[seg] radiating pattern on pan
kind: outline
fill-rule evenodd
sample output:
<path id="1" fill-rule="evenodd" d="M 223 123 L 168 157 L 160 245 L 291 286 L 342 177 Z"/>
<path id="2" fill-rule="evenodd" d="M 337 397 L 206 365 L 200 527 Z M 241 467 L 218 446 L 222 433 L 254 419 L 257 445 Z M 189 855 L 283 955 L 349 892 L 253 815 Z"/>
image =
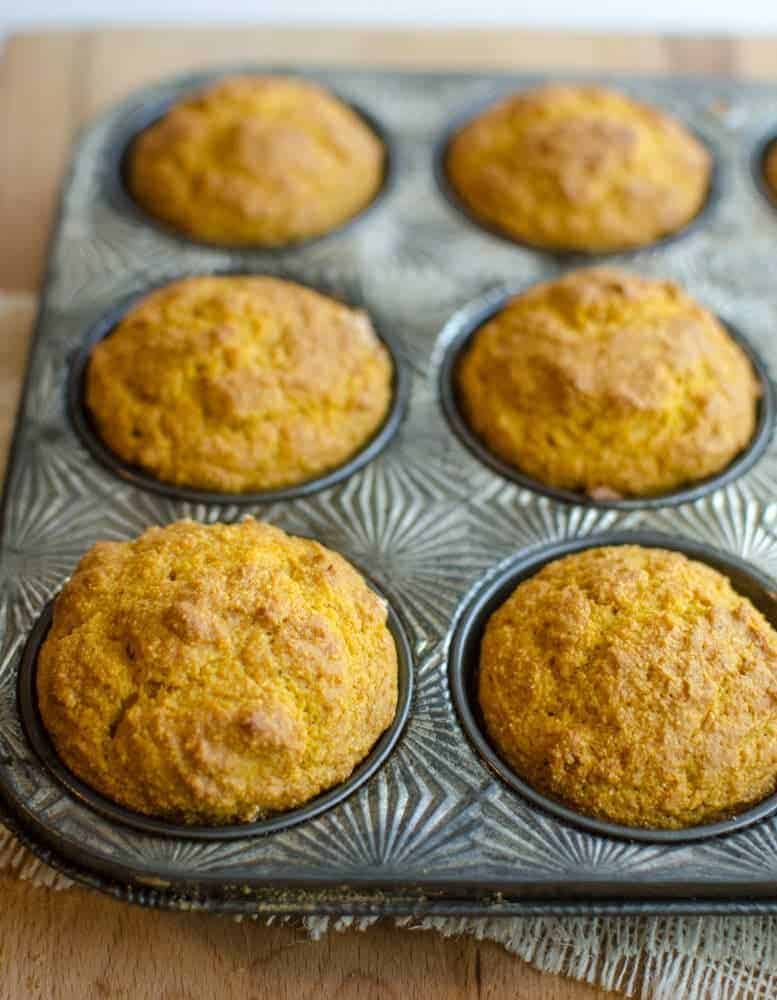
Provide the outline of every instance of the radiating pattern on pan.
<path id="1" fill-rule="evenodd" d="M 667 509 L 652 512 L 648 519 L 650 526 L 662 531 L 677 533 L 706 542 L 717 548 L 732 552 L 760 567 L 777 578 L 777 503 L 773 501 L 768 503 L 749 498 L 734 485 L 672 511 Z"/>
<path id="2" fill-rule="evenodd" d="M 579 536 L 630 529 L 639 524 L 641 515 L 637 512 L 624 513 L 596 508 L 562 505 L 499 480 L 489 483 L 484 491 L 472 498 L 470 518 L 473 532 L 482 548 L 491 552 L 493 561 L 521 549 Z"/>
<path id="3" fill-rule="evenodd" d="M 106 535 L 105 520 L 106 497 L 96 485 L 90 468 L 59 447 L 46 447 L 39 441 L 31 450 L 34 461 L 16 466 L 11 484 L 15 502 L 6 507 L 5 531 L 8 541 L 0 561 L 0 589 L 6 594 L 16 612 L 23 615 L 28 627 L 46 602 L 60 587 L 83 553 L 98 538 Z"/>
<path id="4" fill-rule="evenodd" d="M 736 485 L 743 496 L 761 499 L 767 502 L 772 502 L 775 498 L 775 489 L 774 484 L 777 479 L 777 441 L 773 441 L 770 447 L 759 462 L 752 468 L 746 478 Z"/>
<path id="5" fill-rule="evenodd" d="M 16 704 L 16 667 L 28 625 L 23 619 L 22 612 L 14 594 L 3 591 L 0 595 L 0 627 L 2 631 L 0 638 L 0 761 L 26 761 L 31 755 L 24 736 Z M 50 787 L 46 781 L 42 787 Z"/>
<path id="6" fill-rule="evenodd" d="M 262 514 L 289 532 L 312 536 L 346 555 L 375 580 L 410 625 L 419 649 L 428 647 L 443 636 L 455 605 L 470 579 L 485 567 L 481 555 L 470 550 L 466 523 L 461 505 L 449 500 L 431 503 L 415 491 L 406 491 L 394 480 L 369 469 L 319 497 L 274 505 Z"/>
<path id="7" fill-rule="evenodd" d="M 777 830 L 774 823 L 756 825 L 728 842 L 712 841 L 699 847 L 693 859 L 694 863 L 700 865 L 702 870 L 712 875 L 732 879 L 749 877 L 757 881 L 774 881 L 777 877 Z"/>
<path id="8" fill-rule="evenodd" d="M 440 794 L 443 786 L 418 770 L 404 769 L 396 760 L 372 780 L 366 791 L 355 800 L 333 810 L 313 822 L 290 831 L 286 848 L 276 861 L 297 870 L 340 870 L 345 873 L 373 869 L 378 880 L 381 873 L 400 872 L 407 863 L 438 873 L 465 868 L 472 853 L 474 840 L 482 827 L 478 797 L 474 791 L 464 791 L 453 801 Z"/>
<path id="9" fill-rule="evenodd" d="M 478 489 L 485 488 L 493 477 L 461 444 L 450 431 L 445 421 L 440 419 L 439 406 L 433 380 L 416 378 L 407 415 L 396 438 L 389 449 L 367 468 L 364 475 L 374 477 L 375 481 L 384 480 L 387 488 L 428 502 L 443 497 L 465 501 Z"/>
<path id="10" fill-rule="evenodd" d="M 434 145 L 456 113 L 531 81 L 527 78 L 329 71 L 313 75 L 373 112 L 393 136 L 397 183 L 357 227 L 296 250 L 229 252 L 200 247 L 145 225 L 116 189 L 116 140 L 127 138 L 124 122 L 143 104 L 190 89 L 192 78 L 134 95 L 87 130 L 78 151 L 53 249 L 26 407 L 10 480 L 0 563 L 0 784 L 72 853 L 80 848 L 112 865 L 154 879 L 226 881 L 234 894 L 249 886 L 245 907 L 344 905 L 345 892 L 270 895 L 261 887 L 274 876 L 306 871 L 337 887 L 349 876 L 401 878 L 409 889 L 427 879 L 508 882 L 512 875 L 572 885 L 594 879 L 611 880 L 614 891 L 650 880 L 701 885 L 712 876 L 743 883 L 777 870 L 777 818 L 721 840 L 675 848 L 630 844 L 577 831 L 532 808 L 486 770 L 460 730 L 447 690 L 446 649 L 455 610 L 497 564 L 527 547 L 606 532 L 645 528 L 695 539 L 737 554 L 777 577 L 777 441 L 749 473 L 724 490 L 676 508 L 625 513 L 560 504 L 507 482 L 482 465 L 454 436 L 438 408 L 436 344 L 452 313 L 493 287 L 527 285 L 580 262 L 525 251 L 481 232 L 441 196 L 432 169 Z M 31 756 L 16 710 L 16 671 L 25 636 L 44 605 L 96 538 L 131 538 L 149 525 L 188 516 L 201 521 L 236 520 L 247 513 L 268 518 L 289 531 L 313 535 L 355 561 L 385 593 L 408 626 L 418 662 L 413 710 L 401 740 L 385 766 L 345 802 L 303 825 L 266 837 L 214 843 L 145 836 L 103 819 L 69 798 Z M 413 380 L 409 411 L 399 433 L 379 458 L 337 486 L 307 499 L 255 506 L 186 503 L 137 489 L 100 467 L 79 444 L 65 417 L 63 386 L 68 357 L 103 314 L 129 295 L 185 273 L 231 270 L 272 274 L 311 284 L 370 310 L 377 325 L 397 341 Z M 614 81 L 638 98 L 669 106 L 714 145 L 724 181 L 724 193 L 700 228 L 676 243 L 614 258 L 618 265 L 676 278 L 712 309 L 736 323 L 776 370 L 777 292 L 772 277 L 777 214 L 767 212 L 749 173 L 748 150 L 774 117 L 774 89 L 676 81 Z M 397 897 L 365 890 L 347 906 L 401 907 Z M 119 891 L 151 904 L 181 898 L 136 888 Z M 219 906 L 215 890 L 201 890 L 204 905 Z"/>
<path id="11" fill-rule="evenodd" d="M 558 822 L 515 798 L 502 788 L 494 788 L 483 804 L 483 828 L 481 835 L 484 850 L 495 867 L 512 865 L 517 851 L 527 869 L 548 874 L 571 873 L 603 876 L 607 874 L 650 871 L 654 878 L 658 869 L 673 868 L 673 858 L 682 852 L 683 848 L 630 844 L 622 841 L 597 838 Z"/>

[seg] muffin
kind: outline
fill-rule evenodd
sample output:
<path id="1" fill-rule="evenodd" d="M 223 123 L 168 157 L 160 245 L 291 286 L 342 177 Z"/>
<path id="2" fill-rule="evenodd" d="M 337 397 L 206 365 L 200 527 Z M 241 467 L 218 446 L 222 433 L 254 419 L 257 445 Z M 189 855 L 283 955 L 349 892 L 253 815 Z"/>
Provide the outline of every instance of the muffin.
<path id="1" fill-rule="evenodd" d="M 769 190 L 773 198 L 777 199 L 777 141 L 771 143 L 767 151 L 764 162 L 764 177 Z"/>
<path id="2" fill-rule="evenodd" d="M 299 806 L 347 778 L 394 719 L 397 701 L 397 653 L 387 624 L 386 606 L 348 562 L 316 542 L 286 535 L 283 530 L 249 519 L 241 523 L 205 525 L 186 521 L 149 529 L 135 541 L 98 543 L 86 554 L 56 600 L 52 625 L 38 658 L 37 689 L 41 717 L 63 762 L 88 785 L 121 805 L 141 813 L 189 823 L 222 824 L 246 821 Z"/>
<path id="3" fill-rule="evenodd" d="M 447 176 L 460 199 L 474 216 L 517 240 L 543 248 L 600 253 L 641 247 L 681 229 L 701 210 L 710 188 L 712 164 L 708 151 L 682 124 L 660 111 L 617 92 L 596 86 L 547 85 L 503 99 L 463 127 L 449 143 L 446 160 Z"/>
<path id="4" fill-rule="evenodd" d="M 476 332 L 456 371 L 460 407 L 474 432 L 500 458 L 541 483 L 603 499 L 656 496 L 720 472 L 750 441 L 755 429 L 760 386 L 749 359 L 716 318 L 673 283 L 609 269 L 584 269 L 533 287 L 519 295 Z"/>
<path id="5" fill-rule="evenodd" d="M 212 276 L 180 280 L 151 293 L 125 315 L 113 332 L 94 347 L 86 370 L 85 402 L 99 435 L 115 454 L 167 483 L 236 493 L 295 485 L 334 469 L 362 449 L 384 422 L 392 401 L 393 364 L 366 314 L 297 284 L 269 277 Z"/>
<path id="6" fill-rule="evenodd" d="M 198 240 L 228 245 L 280 246 L 326 234 L 364 209 L 374 198 L 383 181 L 385 150 L 380 139 L 356 112 L 324 88 L 306 80 L 276 76 L 231 77 L 175 104 L 161 119 L 143 131 L 128 150 L 127 179 L 131 194 L 144 209 L 170 227 Z"/>
<path id="7" fill-rule="evenodd" d="M 737 595 L 724 575 L 679 553 L 636 546 L 597 547 L 554 561 L 520 585 L 488 621 L 481 647 L 479 697 L 488 734 L 501 755 L 532 786 L 590 816 L 636 827 L 683 828 L 720 819 L 753 804 L 774 791 L 777 780 L 777 633 L 747 599 Z"/>

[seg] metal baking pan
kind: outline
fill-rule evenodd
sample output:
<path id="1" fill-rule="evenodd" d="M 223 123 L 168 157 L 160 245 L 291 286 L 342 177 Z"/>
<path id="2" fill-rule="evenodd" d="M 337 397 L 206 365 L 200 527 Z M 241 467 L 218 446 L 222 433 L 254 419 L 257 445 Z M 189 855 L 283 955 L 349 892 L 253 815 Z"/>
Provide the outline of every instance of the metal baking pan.
<path id="1" fill-rule="evenodd" d="M 0 814 L 37 854 L 75 878 L 121 898 L 155 906 L 211 909 L 231 913 L 481 914 L 683 912 L 777 912 L 777 821 L 766 802 L 750 826 L 688 842 L 643 842 L 616 831 L 594 830 L 536 800 L 497 770 L 463 729 L 452 695 L 456 629 L 480 594 L 498 586 L 506 567 L 534 565 L 548 546 L 592 544 L 623 532 L 650 532 L 748 573 L 768 603 L 777 575 L 777 450 L 765 417 L 756 453 L 697 494 L 672 498 L 672 505 L 635 504 L 623 509 L 552 497 L 503 476 L 460 440 L 446 417 L 438 388 L 452 330 L 461 330 L 484 300 L 553 276 L 574 261 L 518 246 L 473 225 L 439 190 L 434 159 L 453 121 L 472 107 L 540 80 L 538 76 L 306 70 L 369 116 L 390 146 L 391 182 L 366 217 L 322 239 L 281 250 L 234 250 L 195 244 L 149 223 L 117 190 L 117 171 L 130 137 L 168 102 L 217 74 L 191 76 L 145 88 L 92 124 L 79 139 L 52 239 L 37 328 L 5 486 L 0 562 Z M 338 789 L 321 812 L 257 835 L 202 839 L 172 831 L 141 829 L 78 794 L 24 723 L 21 712 L 34 710 L 32 691 L 18 684 L 23 655 L 45 631 L 46 607 L 84 552 L 99 538 L 131 538 L 147 526 L 188 516 L 204 521 L 235 520 L 249 512 L 295 533 L 315 536 L 359 565 L 387 599 L 408 638 L 408 672 L 415 674 L 407 721 L 375 771 L 343 797 Z M 185 495 L 160 491 L 96 458 L 69 418 L 67 386 L 73 358 L 127 299 L 183 274 L 221 272 L 270 273 L 331 291 L 369 311 L 378 330 L 387 334 L 408 389 L 407 415 L 365 463 L 308 495 L 245 498 Z M 603 78 L 682 117 L 716 153 L 716 204 L 681 238 L 607 260 L 677 280 L 736 329 L 768 370 L 777 362 L 777 289 L 772 274 L 777 217 L 766 205 L 751 168 L 761 136 L 776 130 L 777 86 L 743 85 L 725 80 Z M 774 408 L 767 390 L 761 414 Z"/>

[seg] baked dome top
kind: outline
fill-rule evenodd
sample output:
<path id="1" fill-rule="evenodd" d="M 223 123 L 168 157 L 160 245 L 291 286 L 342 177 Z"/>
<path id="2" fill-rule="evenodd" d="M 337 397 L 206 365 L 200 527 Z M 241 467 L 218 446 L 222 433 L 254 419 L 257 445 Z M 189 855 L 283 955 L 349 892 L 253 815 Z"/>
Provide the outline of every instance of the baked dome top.
<path id="1" fill-rule="evenodd" d="M 56 601 L 53 623 L 38 657 L 37 687 L 41 717 L 63 762 L 90 786 L 124 806 L 142 813 L 194 823 L 217 824 L 252 820 L 267 813 L 291 809 L 346 779 L 394 718 L 397 700 L 397 653 L 387 622 L 386 606 L 345 559 L 321 545 L 249 518 L 241 523 L 206 525 L 187 521 L 151 528 L 134 541 L 97 543 L 83 558 Z"/>
<path id="2" fill-rule="evenodd" d="M 131 193 L 148 212 L 179 231 L 200 240 L 228 245 L 283 245 L 323 235 L 357 214 L 373 200 L 383 182 L 385 146 L 360 115 L 323 87 L 303 79 L 278 76 L 228 77 L 195 95 L 181 100 L 138 136 L 128 153 L 128 182 Z"/>
<path id="3" fill-rule="evenodd" d="M 773 793 L 777 779 L 777 633 L 747 599 L 736 593 L 725 575 L 673 551 L 628 545 L 594 548 L 554 561 L 520 585 L 488 621 L 482 644 L 478 694 L 490 738 L 510 765 L 533 786 L 588 815 L 638 827 L 683 828 L 724 817 Z"/>
<path id="4" fill-rule="evenodd" d="M 672 282 L 643 277 L 607 267 L 573 271 L 556 280 L 534 286 L 514 298 L 473 335 L 456 372 L 460 405 L 473 430 L 496 455 L 542 483 L 605 499 L 662 494 L 722 471 L 750 441 L 755 429 L 760 385 L 748 357 L 715 317 Z"/>
<path id="5" fill-rule="evenodd" d="M 212 276 L 189 278 L 166 285 L 143 299 L 124 316 L 112 333 L 93 348 L 86 374 L 86 403 L 102 439 L 120 457 L 168 483 L 228 492 L 263 490 L 297 484 L 337 468 L 365 446 L 383 424 L 391 404 L 393 367 L 388 351 L 374 331 L 367 314 L 295 283 L 264 276 Z"/>
<path id="6" fill-rule="evenodd" d="M 597 86 L 552 84 L 509 96 L 473 119 L 456 134 L 449 145 L 446 161 L 448 176 L 460 198 L 474 215 L 515 239 L 551 249 L 606 252 L 643 246 L 682 228 L 702 209 L 711 184 L 712 161 L 707 149 L 684 126 L 667 114 L 618 92 Z"/>

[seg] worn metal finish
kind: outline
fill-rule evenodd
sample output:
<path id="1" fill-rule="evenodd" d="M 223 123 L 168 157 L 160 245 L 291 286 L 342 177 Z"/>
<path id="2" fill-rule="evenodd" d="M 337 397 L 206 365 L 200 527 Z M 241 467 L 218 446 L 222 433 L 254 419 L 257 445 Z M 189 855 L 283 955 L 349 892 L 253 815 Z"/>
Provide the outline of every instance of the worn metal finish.
<path id="1" fill-rule="evenodd" d="M 777 575 L 777 448 L 773 442 L 728 484 L 674 506 L 619 509 L 558 501 L 503 478 L 460 442 L 443 414 L 437 386 L 446 349 L 484 294 L 527 285 L 589 258 L 562 258 L 514 245 L 474 226 L 441 193 L 435 177 L 435 153 L 450 123 L 462 110 L 538 79 L 526 76 L 383 73 L 330 70 L 309 73 L 368 112 L 390 136 L 394 179 L 373 209 L 355 224 L 313 243 L 279 251 L 227 250 L 193 244 L 149 224 L 116 193 L 117 163 L 138 116 L 203 82 L 202 75 L 146 88 L 97 121 L 82 135 L 63 197 L 5 492 L 0 574 L 0 808 L 7 822 L 41 855 L 83 881 L 140 904 L 256 913 L 461 914 L 680 912 L 765 912 L 777 908 L 777 818 L 768 818 L 737 832 L 688 844 L 640 843 L 579 829 L 539 808 L 486 767 L 459 724 L 449 691 L 447 660 L 456 617 L 510 559 L 556 543 L 626 531 L 657 532 L 735 556 L 772 581 Z M 381 768 L 344 800 L 295 826 L 258 836 L 211 840 L 143 832 L 97 811 L 66 789 L 38 757 L 22 726 L 17 696 L 18 670 L 28 635 L 82 554 L 97 538 L 131 538 L 148 525 L 188 516 L 205 521 L 232 520 L 250 512 L 293 532 L 315 536 L 365 569 L 405 624 L 416 670 L 408 724 Z M 275 274 L 327 289 L 368 310 L 395 347 L 410 384 L 408 414 L 382 452 L 344 479 L 312 495 L 245 504 L 219 497 L 198 501 L 155 492 L 106 468 L 83 445 L 68 417 L 65 391 L 72 352 L 128 297 L 180 274 L 225 271 Z M 777 290 L 773 270 L 777 222 L 750 169 L 758 139 L 777 124 L 777 88 L 717 80 L 617 79 L 610 81 L 683 117 L 716 150 L 719 196 L 684 238 L 607 260 L 674 279 L 734 325 L 771 368 L 777 363 Z"/>

